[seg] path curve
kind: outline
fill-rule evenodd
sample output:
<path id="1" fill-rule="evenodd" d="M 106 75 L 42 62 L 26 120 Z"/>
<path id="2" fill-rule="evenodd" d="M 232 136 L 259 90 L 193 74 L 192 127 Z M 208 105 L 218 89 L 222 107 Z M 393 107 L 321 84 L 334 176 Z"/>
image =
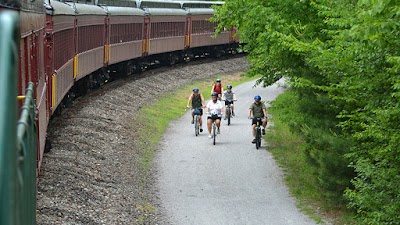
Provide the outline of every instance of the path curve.
<path id="1" fill-rule="evenodd" d="M 275 84 L 266 88 L 259 87 L 253 88 L 255 80 L 233 88 L 238 98 L 235 111 L 236 115 L 232 120 L 231 126 L 227 126 L 224 120 L 221 127 L 221 133 L 217 138 L 217 144 L 213 146 L 211 140 L 207 138 L 207 132 L 201 133 L 200 137 L 195 137 L 193 127 L 190 123 L 191 118 L 189 113 L 171 124 L 164 137 L 158 154 L 156 158 L 156 165 L 159 172 L 158 181 L 161 202 L 170 224 L 217 224 L 261 224 L 304 225 L 316 223 L 304 215 L 296 208 L 294 199 L 290 196 L 287 188 L 282 180 L 283 174 L 268 151 L 265 141 L 262 142 L 262 149 L 256 150 L 252 141 L 250 122 L 247 118 L 247 110 L 254 96 L 260 94 L 263 100 L 271 101 L 284 91 L 282 85 L 284 81 L 279 81 Z"/>

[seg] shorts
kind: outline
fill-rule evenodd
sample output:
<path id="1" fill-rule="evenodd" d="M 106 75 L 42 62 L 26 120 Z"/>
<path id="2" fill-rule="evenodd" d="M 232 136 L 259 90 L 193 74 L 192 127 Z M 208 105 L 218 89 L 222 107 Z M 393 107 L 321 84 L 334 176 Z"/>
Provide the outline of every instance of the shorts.
<path id="1" fill-rule="evenodd" d="M 234 101 L 225 101 L 225 106 L 229 105 L 233 105 Z"/>
<path id="2" fill-rule="evenodd" d="M 201 108 L 197 108 L 193 110 L 193 114 L 195 115 L 198 115 L 202 116 L 203 114 L 203 109 Z"/>
<path id="3" fill-rule="evenodd" d="M 257 121 L 260 121 L 260 125 L 262 125 L 262 118 L 253 118 L 252 121 L 252 125 L 257 124 Z"/>
<path id="4" fill-rule="evenodd" d="M 215 115 L 208 116 L 207 119 L 212 119 L 214 121 L 218 119 L 221 120 L 221 116 L 219 115 L 213 114 Z"/>

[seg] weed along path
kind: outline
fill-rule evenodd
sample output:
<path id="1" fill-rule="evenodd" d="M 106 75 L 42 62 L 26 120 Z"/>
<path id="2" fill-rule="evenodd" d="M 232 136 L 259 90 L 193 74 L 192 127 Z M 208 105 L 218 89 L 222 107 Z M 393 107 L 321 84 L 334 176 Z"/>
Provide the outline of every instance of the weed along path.
<path id="1" fill-rule="evenodd" d="M 261 149 L 256 150 L 255 145 L 251 143 L 252 139 L 250 122 L 247 118 L 248 108 L 252 102 L 255 95 L 260 95 L 262 100 L 271 101 L 284 90 L 281 86 L 281 82 L 265 88 L 260 87 L 252 88 L 256 82 L 252 81 L 233 88 L 239 100 L 236 102 L 235 115 L 229 127 L 223 119 L 221 127 L 221 134 L 217 136 L 216 145 L 212 145 L 212 140 L 207 137 L 206 125 L 204 124 L 204 132 L 197 137 L 195 136 L 194 127 L 190 122 L 192 118 L 188 112 L 180 119 L 171 123 L 162 142 L 155 162 L 158 172 L 158 182 L 162 207 L 165 211 L 169 223 L 186 225 L 191 224 L 272 224 L 287 225 L 316 224 L 304 215 L 296 207 L 295 201 L 290 195 L 282 179 L 283 174 L 266 148 L 266 142 L 263 140 Z M 207 99 L 210 94 L 204 93 Z M 204 114 L 203 120 L 207 119 Z"/>

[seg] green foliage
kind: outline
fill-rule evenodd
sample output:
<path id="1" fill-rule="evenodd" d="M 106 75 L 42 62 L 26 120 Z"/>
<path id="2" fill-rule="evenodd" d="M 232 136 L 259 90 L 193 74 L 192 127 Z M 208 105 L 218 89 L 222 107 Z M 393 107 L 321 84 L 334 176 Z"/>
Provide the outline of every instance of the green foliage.
<path id="1" fill-rule="evenodd" d="M 319 223 L 323 223 L 322 219 L 318 218 L 321 214 L 330 215 L 337 215 L 341 208 L 345 208 L 345 204 L 340 204 L 340 191 L 335 190 L 329 191 L 324 191 L 334 188 L 325 186 L 326 182 L 321 184 L 316 174 L 326 174 L 326 171 L 322 170 L 313 163 L 310 163 L 309 151 L 306 149 L 309 145 L 305 143 L 304 137 L 300 132 L 293 133 L 293 128 L 304 123 L 303 117 L 299 112 L 297 102 L 300 100 L 298 94 L 290 89 L 280 95 L 271 103 L 271 107 L 268 108 L 268 112 L 274 116 L 270 120 L 273 126 L 267 134 L 268 149 L 273 155 L 275 159 L 285 172 L 285 179 L 290 191 L 297 199 L 298 207 L 308 215 Z M 339 218 L 335 216 L 335 220 L 334 224 L 352 224 L 352 218 L 353 212 L 342 212 Z M 337 187 L 343 187 L 349 184 L 349 179 L 343 179 L 338 170 L 337 176 L 329 178 L 338 183 Z M 318 205 L 318 210 L 312 207 Z M 325 158 L 326 161 L 331 161 L 329 158 Z M 340 185 L 339 181 L 346 182 Z M 329 168 L 329 166 L 325 166 L 322 168 Z M 333 154 L 339 154 L 334 151 Z M 314 151 L 318 154 L 320 152 Z"/>
<path id="2" fill-rule="evenodd" d="M 360 222 L 367 224 L 400 224 L 400 193 L 399 189 L 400 167 L 400 122 L 400 75 L 400 2 L 396 0 L 268 0 L 230 0 L 216 10 L 220 28 L 225 27 L 236 26 L 241 41 L 245 43 L 252 65 L 248 72 L 249 75 L 262 75 L 260 82 L 265 85 L 271 84 L 281 77 L 286 77 L 298 99 L 289 108 L 295 110 L 296 118 L 289 116 L 285 119 L 293 131 L 303 135 L 307 143 L 306 152 L 309 162 L 317 168 L 317 178 L 320 185 L 327 190 L 327 198 L 336 199 L 346 187 L 344 196 L 349 201 L 348 206 L 357 210 Z"/>

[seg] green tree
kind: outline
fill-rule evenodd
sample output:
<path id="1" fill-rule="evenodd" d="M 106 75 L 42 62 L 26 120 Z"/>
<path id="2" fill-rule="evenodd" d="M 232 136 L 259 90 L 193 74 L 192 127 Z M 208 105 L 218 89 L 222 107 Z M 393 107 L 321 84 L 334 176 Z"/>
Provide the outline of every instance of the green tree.
<path id="1" fill-rule="evenodd" d="M 296 111 L 301 117 L 286 117 L 293 130 L 303 134 L 308 144 L 307 151 L 310 161 L 316 168 L 317 181 L 324 189 L 329 190 L 327 196 L 334 200 L 347 188 L 345 195 L 350 207 L 356 209 L 362 222 L 368 224 L 400 224 L 400 188 L 400 142 L 400 110 L 399 106 L 400 88 L 400 41 L 399 37 L 400 15 L 400 2 L 395 0 L 284 0 L 230 0 L 225 2 L 224 6 L 216 9 L 219 28 L 234 26 L 238 29 L 239 36 L 249 54 L 251 65 L 248 75 L 263 75 L 259 82 L 265 85 L 271 84 L 282 77 L 286 77 L 298 97 Z"/>

